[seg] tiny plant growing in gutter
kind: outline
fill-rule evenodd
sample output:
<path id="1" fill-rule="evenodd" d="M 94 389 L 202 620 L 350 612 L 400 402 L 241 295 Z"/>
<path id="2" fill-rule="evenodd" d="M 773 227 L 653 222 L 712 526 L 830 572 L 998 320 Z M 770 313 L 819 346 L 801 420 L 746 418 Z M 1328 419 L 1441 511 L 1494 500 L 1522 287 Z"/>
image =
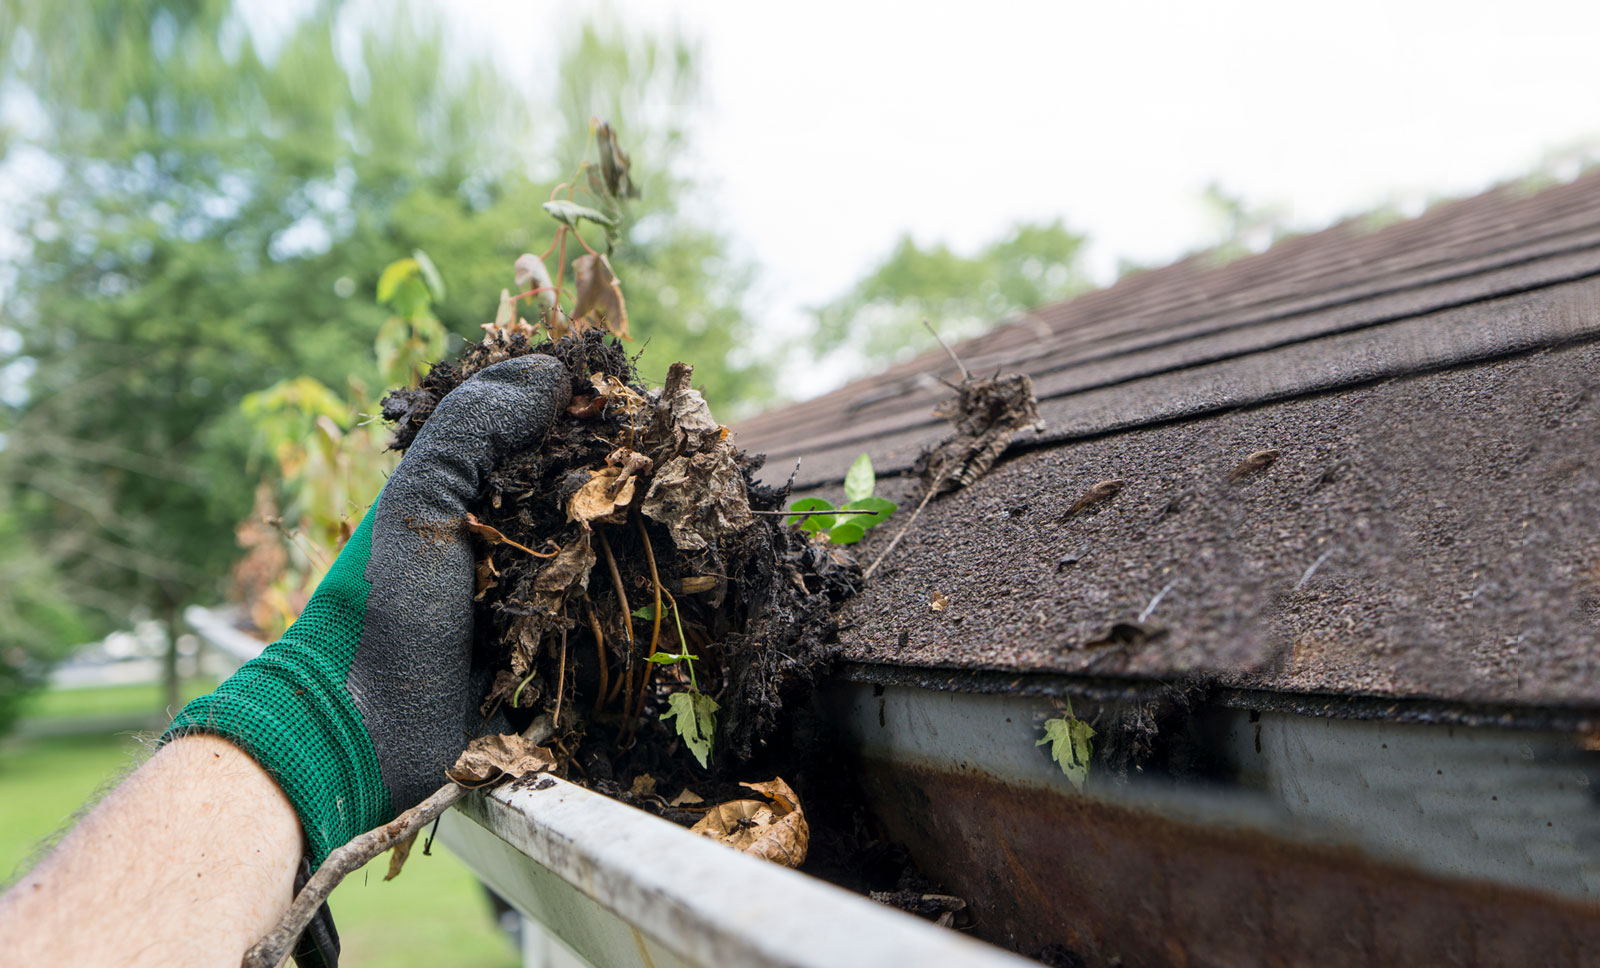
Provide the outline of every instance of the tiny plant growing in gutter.
<path id="1" fill-rule="evenodd" d="M 1064 715 L 1045 720 L 1042 725 L 1045 735 L 1034 745 L 1043 746 L 1049 743 L 1051 756 L 1076 789 L 1081 793 L 1088 774 L 1093 750 L 1091 739 L 1097 732 L 1086 722 L 1075 718 L 1069 699 Z"/>
<path id="2" fill-rule="evenodd" d="M 703 768 L 707 767 L 716 726 L 716 713 L 720 707 L 711 697 L 699 691 L 693 663 L 698 657 L 688 652 L 681 622 L 675 600 L 669 597 L 668 601 L 678 633 L 680 650 L 677 654 L 658 651 L 649 656 L 648 661 L 662 665 L 685 664 L 691 684 L 687 690 L 671 693 L 668 697 L 668 710 L 661 714 L 662 721 L 675 720 L 673 724 L 678 734 Z M 647 620 L 654 620 L 656 606 L 652 604 L 640 608 L 633 613 L 634 617 Z"/>
<path id="3" fill-rule="evenodd" d="M 861 540 L 867 530 L 885 521 L 898 508 L 894 502 L 874 495 L 876 479 L 870 457 L 864 452 L 854 462 L 847 473 L 844 485 L 846 503 L 838 508 L 823 498 L 805 498 L 791 504 L 789 522 L 808 532 L 825 534 L 832 544 L 851 544 Z"/>

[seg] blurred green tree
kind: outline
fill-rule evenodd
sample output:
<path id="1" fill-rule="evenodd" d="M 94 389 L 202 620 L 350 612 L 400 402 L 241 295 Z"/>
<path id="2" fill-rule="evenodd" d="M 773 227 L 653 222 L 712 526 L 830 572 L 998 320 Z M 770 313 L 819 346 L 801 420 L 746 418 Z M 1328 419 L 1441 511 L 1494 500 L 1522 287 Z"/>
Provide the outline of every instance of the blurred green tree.
<path id="1" fill-rule="evenodd" d="M 3 171 L 29 191 L 3 217 L 17 253 L 0 266 L 0 482 L 11 532 L 40 577 L 33 584 L 0 583 L 0 614 L 71 614 L 79 626 L 36 622 L 26 634 L 0 624 L 0 660 L 122 623 L 142 608 L 175 623 L 182 604 L 220 595 L 236 550 L 233 527 L 250 511 L 264 453 L 241 399 L 299 375 L 371 400 L 382 375 L 370 349 L 387 313 L 370 299 L 380 271 L 395 258 L 425 247 L 452 285 L 434 311 L 450 332 L 471 338 L 491 318 L 516 254 L 549 239 L 551 226 L 539 207 L 551 188 L 526 160 L 547 151 L 563 170 L 561 153 L 583 143 L 592 106 L 614 107 L 640 134 L 634 169 L 648 194 L 617 256 L 637 335 L 651 339 L 648 354 L 692 353 L 712 399 L 734 404 L 763 391 L 759 365 L 727 359 L 744 327 L 741 280 L 716 232 L 688 226 L 676 203 L 684 121 L 673 111 L 650 117 L 633 105 L 686 103 L 654 94 L 693 89 L 692 55 L 686 45 L 610 29 L 584 29 L 562 54 L 559 107 L 533 106 L 482 57 L 459 55 L 436 22 L 411 12 L 387 11 L 381 23 L 360 27 L 355 54 L 341 3 L 323 2 L 263 44 L 227 0 L 94 0 L 62 5 L 0 0 L 0 86 L 9 107 Z M 337 423 L 346 431 L 367 417 L 350 413 Z"/>
<path id="2" fill-rule="evenodd" d="M 1021 312 L 1060 300 L 1091 287 L 1080 260 L 1086 237 L 1068 230 L 1060 219 L 1051 222 L 1019 224 L 1005 237 L 988 244 L 971 257 L 958 254 L 942 243 L 922 248 L 909 235 L 903 236 L 888 256 L 841 297 L 815 310 L 817 325 L 812 338 L 812 350 L 821 354 L 848 347 L 868 363 L 881 363 L 907 357 L 935 345 L 921 321 L 927 318 L 947 341 L 973 336 Z"/>

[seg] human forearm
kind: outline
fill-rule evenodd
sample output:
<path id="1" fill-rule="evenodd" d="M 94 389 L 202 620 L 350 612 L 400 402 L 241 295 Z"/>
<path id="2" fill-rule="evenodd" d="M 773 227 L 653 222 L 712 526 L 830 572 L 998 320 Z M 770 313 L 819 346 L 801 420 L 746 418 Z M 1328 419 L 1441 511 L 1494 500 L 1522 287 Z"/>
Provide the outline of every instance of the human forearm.
<path id="1" fill-rule="evenodd" d="M 303 852 L 301 825 L 292 807 L 268 773 L 232 744 L 211 736 L 195 735 L 171 741 L 89 813 L 49 857 L 0 898 L 0 950 L 16 964 L 130 965 L 237 965 L 247 947 L 270 929 L 291 902 L 294 875 Z"/>

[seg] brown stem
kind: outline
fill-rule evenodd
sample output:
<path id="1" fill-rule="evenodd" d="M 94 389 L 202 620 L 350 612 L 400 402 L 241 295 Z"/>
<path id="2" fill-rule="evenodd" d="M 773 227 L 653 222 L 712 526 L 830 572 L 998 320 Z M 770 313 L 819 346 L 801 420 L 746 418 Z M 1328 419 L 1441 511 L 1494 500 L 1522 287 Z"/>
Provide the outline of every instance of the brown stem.
<path id="1" fill-rule="evenodd" d="M 910 517 L 895 536 L 890 543 L 877 558 L 863 573 L 863 579 L 869 579 L 873 573 L 898 544 L 915 522 L 922 511 L 936 493 L 943 479 L 942 474 L 929 485 L 928 491 Z"/>
<path id="2" fill-rule="evenodd" d="M 585 611 L 595 639 L 599 669 L 599 686 L 596 697 L 593 713 L 597 715 L 605 702 L 608 684 L 608 663 L 605 651 L 603 629 L 586 595 L 583 598 Z"/>
<path id="3" fill-rule="evenodd" d="M 421 803 L 402 813 L 389 823 L 362 834 L 331 853 L 293 901 L 290 909 L 270 932 L 245 953 L 242 963 L 243 968 L 276 968 L 283 960 L 332 891 L 345 877 L 385 851 L 413 836 L 470 792 L 466 787 L 450 782 L 440 788 Z"/>
<path id="4" fill-rule="evenodd" d="M 651 640 L 647 660 L 657 652 L 662 620 L 662 588 L 652 544 L 641 515 L 634 515 L 643 542 L 654 588 L 654 614 Z M 653 670 L 651 665 L 647 661 L 640 690 L 631 715 L 629 730 L 631 734 L 632 728 L 631 722 L 641 715 Z"/>
<path id="5" fill-rule="evenodd" d="M 567 631 L 563 626 L 561 634 L 558 664 L 558 675 L 557 698 L 553 716 L 553 720 L 559 728 L 560 714 L 563 700 L 567 653 Z M 566 621 L 565 616 L 562 621 Z"/>
<path id="6" fill-rule="evenodd" d="M 595 532 L 606 560 L 621 610 L 621 619 L 628 642 L 627 662 L 622 690 L 622 695 L 629 698 L 632 694 L 633 668 L 633 648 L 634 642 L 631 623 L 632 615 L 615 559 L 603 531 L 598 529 Z"/>

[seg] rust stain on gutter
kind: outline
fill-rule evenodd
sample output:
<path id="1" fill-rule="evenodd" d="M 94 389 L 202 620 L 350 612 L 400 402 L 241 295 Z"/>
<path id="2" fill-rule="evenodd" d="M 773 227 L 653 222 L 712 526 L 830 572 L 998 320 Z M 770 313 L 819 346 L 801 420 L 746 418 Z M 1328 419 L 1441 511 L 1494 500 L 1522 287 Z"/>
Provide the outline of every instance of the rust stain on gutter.
<path id="1" fill-rule="evenodd" d="M 1540 893 L 1435 877 L 1379 863 L 1357 851 L 1294 843 L 1255 832 L 1187 824 L 1089 798 L 1067 798 L 1009 785 L 979 770 L 938 770 L 869 757 L 862 765 L 862 780 L 873 809 L 926 873 L 968 900 L 979 918 L 973 933 L 1027 955 L 1037 954 L 1048 945 L 1064 945 L 1091 966 L 1342 966 L 1356 965 L 1563 966 L 1590 963 L 1600 948 L 1600 906 L 1554 898 Z"/>

